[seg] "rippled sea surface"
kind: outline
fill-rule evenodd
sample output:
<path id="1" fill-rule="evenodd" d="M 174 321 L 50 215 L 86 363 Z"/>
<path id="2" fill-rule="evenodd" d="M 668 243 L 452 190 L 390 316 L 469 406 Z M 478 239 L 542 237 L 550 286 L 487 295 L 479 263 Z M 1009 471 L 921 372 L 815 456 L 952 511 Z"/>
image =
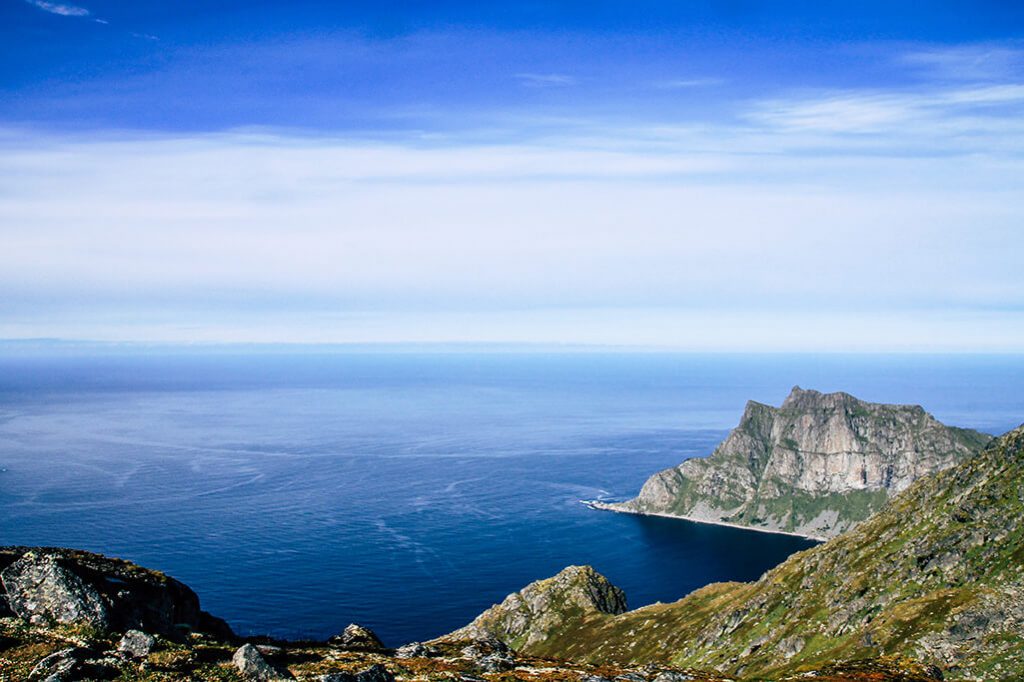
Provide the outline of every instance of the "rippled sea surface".
<path id="1" fill-rule="evenodd" d="M 797 538 L 588 510 L 581 498 L 626 498 L 635 492 L 649 474 L 693 456 L 705 456 L 737 421 L 748 398 L 778 405 L 794 384 L 822 390 L 846 390 L 871 401 L 920 403 L 944 422 L 1000 433 L 1024 421 L 1024 359 L 1017 357 L 923 356 L 706 356 L 659 354 L 426 353 L 108 353 L 9 353 L 0 358 L 0 543 L 72 546 L 124 557 L 171 574 L 196 589 L 206 609 L 227 619 L 239 632 L 323 638 L 356 621 L 374 628 L 389 645 L 432 637 L 459 626 L 508 593 L 571 564 L 590 563 L 627 591 L 631 606 L 673 600 L 712 580 L 750 580 L 810 543 Z"/>

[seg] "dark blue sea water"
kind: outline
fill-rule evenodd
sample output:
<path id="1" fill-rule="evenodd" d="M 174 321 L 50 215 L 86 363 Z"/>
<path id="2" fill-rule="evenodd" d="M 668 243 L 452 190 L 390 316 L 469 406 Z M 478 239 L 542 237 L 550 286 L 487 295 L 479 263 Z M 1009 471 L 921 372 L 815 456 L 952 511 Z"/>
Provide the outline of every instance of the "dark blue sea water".
<path id="1" fill-rule="evenodd" d="M 999 433 L 1024 421 L 1024 359 L 1019 357 L 917 356 L 706 356 L 645 354 L 437 353 L 9 353 L 0 360 L 0 543 L 74 546 L 124 557 L 167 572 L 195 587 L 207 609 L 226 618 L 241 633 L 325 637 L 354 621 L 370 625 L 390 644 L 435 636 L 461 625 L 504 595 L 570 564 L 590 563 L 626 590 L 632 606 L 675 599 L 710 581 L 752 579 L 809 543 L 790 537 L 592 511 L 578 503 L 579 498 L 627 498 L 654 471 L 709 452 L 737 421 L 748 398 L 778 405 L 792 386 L 848 391 L 869 400 L 920 403 L 945 422 Z"/>

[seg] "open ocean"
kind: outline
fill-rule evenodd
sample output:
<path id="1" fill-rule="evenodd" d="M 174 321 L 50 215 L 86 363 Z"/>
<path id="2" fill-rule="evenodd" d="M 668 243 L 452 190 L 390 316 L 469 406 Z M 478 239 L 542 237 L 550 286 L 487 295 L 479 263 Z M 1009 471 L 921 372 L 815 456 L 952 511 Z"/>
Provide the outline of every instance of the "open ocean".
<path id="1" fill-rule="evenodd" d="M 884 402 L 918 403 L 946 423 L 1000 434 L 1024 421 L 1024 358 L 1017 356 L 724 356 L 578 353 L 52 352 L 8 351 L 0 356 L 0 543 L 71 546 L 123 557 L 169 573 L 197 590 L 205 609 L 228 620 L 239 633 L 324 638 L 357 621 L 374 629 L 390 645 L 433 637 L 462 625 L 508 593 L 571 564 L 589 563 L 627 591 L 631 607 L 675 599 L 711 581 L 752 579 L 811 542 L 791 537 L 589 510 L 579 499 L 630 497 L 652 472 L 710 452 L 737 422 L 748 398 L 778 405 L 794 384 Z"/>

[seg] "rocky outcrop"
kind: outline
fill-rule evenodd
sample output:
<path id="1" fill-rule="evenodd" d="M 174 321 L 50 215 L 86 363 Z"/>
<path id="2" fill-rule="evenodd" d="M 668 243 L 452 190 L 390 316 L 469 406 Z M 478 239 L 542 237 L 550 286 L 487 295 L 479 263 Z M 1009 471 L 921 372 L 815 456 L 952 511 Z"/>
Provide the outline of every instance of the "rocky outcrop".
<path id="1" fill-rule="evenodd" d="M 880 509 L 889 497 L 904 490 L 918 478 L 949 467 L 977 453 L 992 437 L 977 432 L 945 426 L 918 406 L 888 405 L 864 402 L 846 393 L 825 394 L 796 387 L 779 408 L 749 401 L 739 424 L 708 458 L 695 458 L 651 476 L 635 499 L 622 503 L 596 505 L 616 511 L 675 516 L 697 521 L 735 525 L 763 530 L 788 532 L 820 539 L 838 536 Z"/>
<path id="2" fill-rule="evenodd" d="M 439 656 L 440 652 L 436 647 L 419 642 L 411 642 L 396 649 L 394 653 L 396 658 L 429 658 Z"/>
<path id="3" fill-rule="evenodd" d="M 153 636 L 138 630 L 128 630 L 117 644 L 117 652 L 126 657 L 139 660 L 144 659 L 150 654 L 156 645 L 156 641 Z"/>
<path id="4" fill-rule="evenodd" d="M 949 680 L 1007 680 L 1024 678 L 1024 485 L 1024 425 L 992 442 L 983 452 L 955 466 L 922 479 L 894 497 L 880 512 L 836 539 L 795 555 L 754 583 L 711 584 L 672 604 L 659 604 L 618 615 L 591 613 L 523 647 L 526 653 L 588 661 L 615 662 L 622 665 L 663 664 L 710 668 L 750 677 L 778 679 L 813 669 L 844 671 L 836 662 L 903 655 L 923 662 L 922 676 L 941 667 Z M 879 674 L 872 679 L 891 679 Z"/>
<path id="5" fill-rule="evenodd" d="M 188 630 L 206 631 L 229 639 L 233 634 L 224 622 L 201 611 L 198 598 L 187 586 L 161 573 L 144 569 L 128 562 L 79 551 L 55 548 L 0 547 L 0 585 L 3 589 L 3 599 L 18 617 L 36 626 L 76 625 L 97 629 L 123 631 L 133 629 L 175 637 Z"/>
<path id="6" fill-rule="evenodd" d="M 501 604 L 494 605 L 468 625 L 446 636 L 445 639 L 479 639 L 496 638 L 515 648 L 526 648 L 547 638 L 553 632 L 591 613 L 612 614 L 623 613 L 627 608 L 625 593 L 589 566 L 570 566 L 553 577 L 532 583 L 520 591 L 509 595 Z"/>
<path id="7" fill-rule="evenodd" d="M 253 682 L 278 682 L 294 679 L 292 675 L 285 671 L 281 671 L 269 664 L 257 648 L 251 644 L 246 644 L 236 650 L 232 658 L 233 663 L 243 679 Z"/>
<path id="8" fill-rule="evenodd" d="M 332 637 L 327 641 L 329 645 L 342 649 L 356 651 L 383 651 L 385 646 L 373 631 L 363 626 L 354 623 L 349 625 L 339 634 Z"/>
<path id="9" fill-rule="evenodd" d="M 85 583 L 79 576 L 61 565 L 55 555 L 27 552 L 0 573 L 0 582 L 4 588 L 8 605 L 15 614 L 33 625 L 44 626 L 75 624 L 84 625 L 100 629 L 108 629 L 111 624 L 111 617 L 106 602 L 95 588 Z"/>

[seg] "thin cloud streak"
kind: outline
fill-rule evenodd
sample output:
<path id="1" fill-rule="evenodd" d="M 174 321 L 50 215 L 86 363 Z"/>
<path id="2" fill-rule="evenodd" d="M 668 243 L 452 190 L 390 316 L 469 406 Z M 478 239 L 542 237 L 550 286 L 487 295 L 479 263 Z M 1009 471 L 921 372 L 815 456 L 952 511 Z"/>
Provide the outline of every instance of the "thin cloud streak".
<path id="1" fill-rule="evenodd" d="M 714 77 L 702 77 L 700 78 L 693 78 L 673 79 L 656 82 L 653 84 L 655 88 L 668 90 L 698 88 L 715 86 L 724 84 L 726 80 L 722 78 Z"/>
<path id="2" fill-rule="evenodd" d="M 575 85 L 578 81 L 573 76 L 557 73 L 549 73 L 545 74 L 535 73 L 519 73 L 514 76 L 519 80 L 521 84 L 527 87 L 547 88 L 548 87 L 563 87 Z"/>
<path id="3" fill-rule="evenodd" d="M 47 2 L 44 0 L 24 0 L 29 4 L 49 13 L 70 17 L 85 17 L 91 14 L 89 10 L 78 6 Z"/>
<path id="4" fill-rule="evenodd" d="M 928 77 L 941 80 L 978 82 L 1019 78 L 1024 71 L 1024 49 L 1015 45 L 984 44 L 979 45 L 931 47 L 915 50 L 899 55 L 896 64 L 920 70 Z"/>

